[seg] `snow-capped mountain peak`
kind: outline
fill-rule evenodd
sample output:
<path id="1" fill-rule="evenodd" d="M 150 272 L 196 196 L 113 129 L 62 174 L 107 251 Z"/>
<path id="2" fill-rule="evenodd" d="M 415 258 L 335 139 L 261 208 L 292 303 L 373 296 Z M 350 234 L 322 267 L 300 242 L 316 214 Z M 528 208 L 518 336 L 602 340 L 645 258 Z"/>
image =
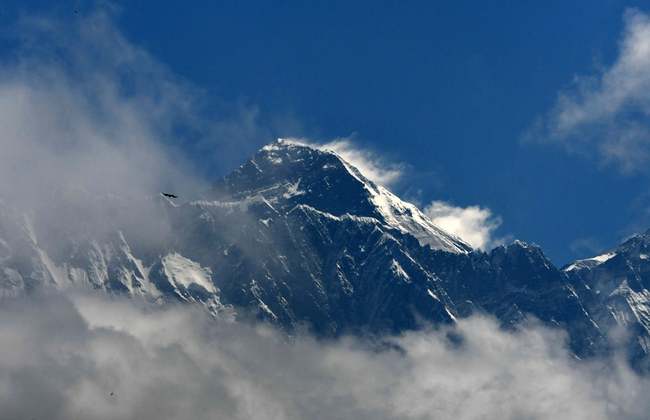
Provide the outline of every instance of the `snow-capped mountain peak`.
<path id="1" fill-rule="evenodd" d="M 250 160 L 227 176 L 215 182 L 211 190 L 205 193 L 201 199 L 230 202 L 250 199 L 258 195 L 263 197 L 279 209 L 288 211 L 299 205 L 306 206 L 339 218 L 345 215 L 374 218 L 387 227 L 415 236 L 421 244 L 448 251 L 465 253 L 472 250 L 471 246 L 459 238 L 442 230 L 432 222 L 415 206 L 401 200 L 386 189 L 369 180 L 357 169 L 333 151 L 316 149 L 301 143 L 280 139 L 259 150 Z"/>

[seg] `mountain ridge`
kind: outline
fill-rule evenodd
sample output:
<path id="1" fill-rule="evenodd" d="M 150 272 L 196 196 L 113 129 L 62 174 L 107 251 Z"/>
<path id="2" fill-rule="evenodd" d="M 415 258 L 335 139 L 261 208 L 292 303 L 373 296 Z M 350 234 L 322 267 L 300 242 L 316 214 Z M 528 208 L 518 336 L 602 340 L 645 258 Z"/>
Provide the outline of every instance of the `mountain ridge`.
<path id="1" fill-rule="evenodd" d="M 84 191 L 74 189 L 35 211 L 31 220 L 6 204 L 0 204 L 0 295 L 10 297 L 35 293 L 42 288 L 65 290 L 76 287 L 129 296 L 156 305 L 177 301 L 199 304 L 216 315 L 232 307 L 241 312 L 250 312 L 292 334 L 306 324 L 316 335 L 336 337 L 346 333 L 395 333 L 422 327 L 423 323 L 454 323 L 456 319 L 481 313 L 496 317 L 504 328 L 516 328 L 533 316 L 546 325 L 567 330 L 570 350 L 579 358 L 608 353 L 615 344 L 609 331 L 618 326 L 633 331 L 627 344 L 631 361 L 647 361 L 650 339 L 650 241 L 648 232 L 621 245 L 610 257 L 599 256 L 557 269 L 538 246 L 516 241 L 488 252 L 473 249 L 460 239 L 441 230 L 416 208 L 369 180 L 337 154 L 292 142 L 278 141 L 265 146 L 247 162 L 219 180 L 196 199 L 179 205 L 162 196 L 131 203 L 115 198 L 95 199 Z"/>

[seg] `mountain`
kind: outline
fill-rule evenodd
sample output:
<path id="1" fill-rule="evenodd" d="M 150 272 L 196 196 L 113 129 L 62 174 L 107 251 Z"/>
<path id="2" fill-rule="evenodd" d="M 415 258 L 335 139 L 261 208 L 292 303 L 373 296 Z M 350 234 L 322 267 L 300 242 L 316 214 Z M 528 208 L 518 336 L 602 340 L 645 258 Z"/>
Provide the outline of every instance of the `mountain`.
<path id="1" fill-rule="evenodd" d="M 421 244 L 453 252 L 468 252 L 472 250 L 470 245 L 437 227 L 416 206 L 404 202 L 382 187 L 365 178 L 359 171 L 334 153 L 317 150 L 301 144 L 279 139 L 278 141 L 262 148 L 253 158 L 229 175 L 215 182 L 212 189 L 203 195 L 204 200 L 233 203 L 256 199 L 266 199 L 280 212 L 288 213 L 298 206 L 304 206 L 338 218 L 346 216 L 376 220 L 385 227 L 415 236 Z"/>
<path id="2" fill-rule="evenodd" d="M 202 305 L 215 315 L 232 306 L 241 317 L 251 314 L 292 334 L 305 328 L 321 336 L 334 337 L 344 333 L 377 334 L 421 328 L 425 323 L 452 323 L 477 312 L 494 316 L 507 329 L 533 320 L 568 331 L 568 345 L 578 358 L 611 352 L 620 343 L 618 329 L 630 331 L 625 345 L 638 367 L 646 360 L 649 349 L 648 232 L 607 253 L 557 269 L 538 246 L 517 242 L 486 252 L 472 249 L 467 243 L 435 226 L 421 211 L 369 180 L 337 154 L 281 139 L 264 147 L 249 160 L 192 201 L 177 205 L 162 195 L 131 203 L 113 196 L 94 197 L 78 187 L 67 188 L 27 215 L 0 201 L 0 293 L 4 298 L 36 293 L 43 289 L 100 289 L 109 294 L 129 296 L 147 304 L 159 305 L 178 301 Z"/>
<path id="3" fill-rule="evenodd" d="M 562 272 L 566 274 L 574 288 L 585 297 L 584 303 L 587 310 L 598 324 L 607 329 L 614 330 L 622 327 L 629 335 L 623 337 L 627 348 L 631 349 L 633 358 L 637 360 L 644 359 L 650 350 L 650 229 L 642 235 L 636 235 L 618 247 L 591 258 L 574 262 L 562 268 Z"/>
<path id="4" fill-rule="evenodd" d="M 172 228 L 183 245 L 182 254 L 212 268 L 224 301 L 240 306 L 258 308 L 261 317 L 270 319 L 291 330 L 305 322 L 320 333 L 335 334 L 350 328 L 390 329 L 395 331 L 416 326 L 419 310 L 436 320 L 452 320 L 444 301 L 431 296 L 445 296 L 436 279 L 408 254 L 409 247 L 465 254 L 472 250 L 468 244 L 437 227 L 413 205 L 403 202 L 385 189 L 377 186 L 334 153 L 321 151 L 302 145 L 280 140 L 263 148 L 253 158 L 229 175 L 219 180 L 197 200 L 180 206 Z"/>

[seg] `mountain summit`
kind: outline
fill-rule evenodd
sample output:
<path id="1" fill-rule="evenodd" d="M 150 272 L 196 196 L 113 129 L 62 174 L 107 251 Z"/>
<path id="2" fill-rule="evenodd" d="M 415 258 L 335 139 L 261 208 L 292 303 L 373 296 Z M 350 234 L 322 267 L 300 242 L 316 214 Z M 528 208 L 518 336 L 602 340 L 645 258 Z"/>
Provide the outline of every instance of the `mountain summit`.
<path id="1" fill-rule="evenodd" d="M 373 218 L 385 226 L 415 236 L 422 245 L 453 252 L 469 252 L 473 249 L 463 240 L 448 233 L 436 226 L 414 205 L 404 202 L 384 188 L 375 184 L 364 176 L 354 167 L 332 151 L 320 150 L 296 142 L 280 139 L 263 148 L 246 163 L 227 176 L 216 181 L 210 191 L 203 195 L 204 199 L 230 202 L 250 200 L 256 197 L 264 198 L 279 210 L 288 212 L 297 206 L 304 206 L 335 217 Z"/>

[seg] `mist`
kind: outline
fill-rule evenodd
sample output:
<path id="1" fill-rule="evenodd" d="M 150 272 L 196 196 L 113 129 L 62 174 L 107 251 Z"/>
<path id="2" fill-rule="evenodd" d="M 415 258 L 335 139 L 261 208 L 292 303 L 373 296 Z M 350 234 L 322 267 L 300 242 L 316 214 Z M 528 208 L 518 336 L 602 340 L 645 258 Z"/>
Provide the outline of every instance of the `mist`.
<path id="1" fill-rule="evenodd" d="M 93 195 L 112 194 L 127 199 L 137 199 L 164 191 L 174 193 L 186 201 L 194 198 L 226 171 L 238 165 L 260 145 L 270 141 L 269 133 L 258 121 L 258 108 L 240 103 L 226 103 L 177 75 L 144 49 L 128 41 L 114 23 L 119 17 L 120 10 L 108 2 L 65 20 L 58 16 L 25 16 L 9 28 L 3 28 L 1 41 L 13 46 L 0 64 L 0 198 L 23 208 L 29 208 L 68 185 L 79 185 Z"/>
<path id="2" fill-rule="evenodd" d="M 133 243 L 155 256 L 168 244 L 167 225 L 162 210 L 152 198 L 163 192 L 177 194 L 179 203 L 194 199 L 207 189 L 215 179 L 241 164 L 255 149 L 273 139 L 259 121 L 257 108 L 239 103 L 226 103 L 178 75 L 143 48 L 129 41 L 116 25 L 121 12 L 119 7 L 108 2 L 98 2 L 94 7 L 64 16 L 54 10 L 51 14 L 27 15 L 0 31 L 0 41 L 7 52 L 0 60 L 0 248 L 0 261 L 13 251 L 15 259 L 29 261 L 29 248 L 37 244 L 57 263 L 65 260 L 80 243 L 96 240 L 103 243 L 120 231 Z M 28 217 L 30 233 L 23 231 L 24 217 Z M 15 263 L 30 271 L 28 264 Z"/>
<path id="3" fill-rule="evenodd" d="M 230 313 L 215 319 L 196 307 L 181 305 L 154 310 L 137 308 L 133 302 L 94 294 L 44 294 L 38 297 L 0 302 L 0 391 L 0 408 L 5 419 L 45 418 L 52 419 L 195 419 L 212 418 L 235 419 L 502 419 L 639 419 L 647 417 L 649 382 L 614 360 L 578 361 L 566 350 L 564 333 L 535 324 L 512 333 L 500 330 L 492 318 L 476 317 L 460 320 L 456 327 L 430 328 L 377 341 L 348 337 L 335 341 L 319 341 L 306 334 L 288 338 L 267 325 L 237 323 Z"/>

